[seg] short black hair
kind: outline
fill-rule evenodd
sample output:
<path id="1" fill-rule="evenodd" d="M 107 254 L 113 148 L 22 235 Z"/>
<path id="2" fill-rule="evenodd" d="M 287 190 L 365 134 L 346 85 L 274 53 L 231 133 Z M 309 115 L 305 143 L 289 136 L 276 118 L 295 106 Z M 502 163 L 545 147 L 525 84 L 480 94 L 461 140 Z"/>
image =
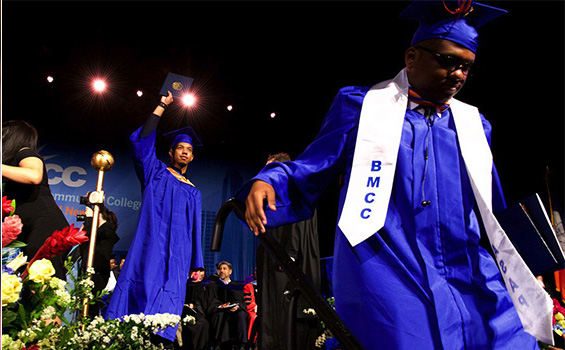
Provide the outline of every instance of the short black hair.
<path id="1" fill-rule="evenodd" d="M 227 265 L 229 269 L 233 270 L 233 268 L 232 264 L 227 261 L 222 261 L 216 264 L 217 269 L 219 269 L 221 265 Z"/>
<path id="2" fill-rule="evenodd" d="M 290 161 L 291 159 L 290 155 L 289 154 L 284 152 L 280 152 L 280 153 L 273 154 L 268 156 L 267 163 L 268 161 L 281 162 Z"/>
<path id="3" fill-rule="evenodd" d="M 198 267 L 190 269 L 189 274 L 190 275 L 194 272 L 201 271 L 206 272 L 205 268 L 203 267 Z"/>

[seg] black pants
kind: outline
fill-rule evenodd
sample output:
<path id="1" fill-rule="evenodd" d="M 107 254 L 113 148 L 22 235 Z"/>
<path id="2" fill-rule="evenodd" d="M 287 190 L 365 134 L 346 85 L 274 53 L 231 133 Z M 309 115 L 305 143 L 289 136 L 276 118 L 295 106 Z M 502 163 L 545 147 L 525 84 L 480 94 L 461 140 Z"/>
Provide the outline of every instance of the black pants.
<path id="1" fill-rule="evenodd" d="M 212 346 L 230 340 L 235 340 L 238 345 L 247 343 L 247 324 L 246 313 L 242 310 L 238 310 L 234 312 L 230 312 L 229 310 L 217 311 L 212 314 L 211 319 L 211 340 Z"/>

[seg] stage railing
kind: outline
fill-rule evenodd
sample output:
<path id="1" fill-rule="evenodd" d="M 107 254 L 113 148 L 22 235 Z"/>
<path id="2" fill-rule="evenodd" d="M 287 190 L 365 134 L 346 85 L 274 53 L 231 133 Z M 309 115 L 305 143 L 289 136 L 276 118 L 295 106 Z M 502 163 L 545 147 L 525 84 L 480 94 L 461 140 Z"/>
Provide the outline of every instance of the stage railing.
<path id="1" fill-rule="evenodd" d="M 304 297 L 327 327 L 343 347 L 343 349 L 352 350 L 360 350 L 364 349 L 357 339 L 344 323 L 336 312 L 327 302 L 316 288 L 311 280 L 301 271 L 296 262 L 291 259 L 279 242 L 274 239 L 270 234 L 266 233 L 258 236 L 261 243 L 267 252 L 289 277 L 290 282 L 294 289 L 291 296 L 294 300 L 291 304 L 295 306 L 295 297 L 301 296 Z M 210 249 L 215 252 L 220 251 L 225 223 L 228 216 L 232 211 L 243 222 L 245 222 L 245 204 L 237 199 L 233 198 L 223 204 L 216 216 Z M 289 336 L 288 343 L 288 350 L 293 350 L 295 342 L 293 336 Z M 289 324 L 289 333 L 292 332 L 293 327 Z"/>

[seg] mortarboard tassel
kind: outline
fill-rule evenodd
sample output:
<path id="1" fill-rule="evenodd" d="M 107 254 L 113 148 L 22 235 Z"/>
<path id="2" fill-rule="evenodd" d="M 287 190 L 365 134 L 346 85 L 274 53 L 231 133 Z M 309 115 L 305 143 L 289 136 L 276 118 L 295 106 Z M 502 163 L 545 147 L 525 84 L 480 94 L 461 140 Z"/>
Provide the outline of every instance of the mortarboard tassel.
<path id="1" fill-rule="evenodd" d="M 445 1 L 446 0 L 442 0 L 445 9 L 450 13 L 454 15 L 457 14 L 459 18 L 462 14 L 464 15 L 468 13 L 470 11 L 473 0 L 458 0 L 458 8 L 455 10 L 450 10 Z"/>

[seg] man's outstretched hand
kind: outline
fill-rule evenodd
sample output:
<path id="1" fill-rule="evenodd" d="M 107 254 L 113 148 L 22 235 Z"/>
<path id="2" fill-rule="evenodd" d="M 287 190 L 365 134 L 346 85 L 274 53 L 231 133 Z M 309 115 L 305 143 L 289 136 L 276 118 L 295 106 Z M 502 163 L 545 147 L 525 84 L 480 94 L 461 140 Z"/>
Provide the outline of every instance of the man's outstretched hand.
<path id="1" fill-rule="evenodd" d="M 267 201 L 267 205 L 271 210 L 276 211 L 275 198 L 275 191 L 271 185 L 261 180 L 257 180 L 253 184 L 246 200 L 246 208 L 245 217 L 248 227 L 254 232 L 256 236 L 265 232 L 265 226 L 267 223 L 266 216 L 263 208 L 265 199 Z"/>

